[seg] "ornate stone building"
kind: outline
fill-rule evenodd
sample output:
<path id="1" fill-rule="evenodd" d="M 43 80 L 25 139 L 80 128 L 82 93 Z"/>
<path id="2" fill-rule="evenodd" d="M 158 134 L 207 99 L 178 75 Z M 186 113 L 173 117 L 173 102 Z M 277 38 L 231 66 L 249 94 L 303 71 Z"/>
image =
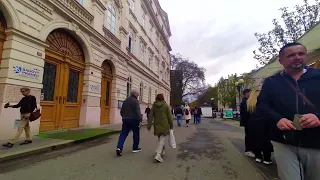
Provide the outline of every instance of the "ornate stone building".
<path id="1" fill-rule="evenodd" d="M 31 123 L 33 133 L 80 127 L 96 127 L 107 124 L 120 123 L 121 119 L 119 112 L 122 102 L 130 93 L 133 88 L 140 90 L 140 98 L 142 113 L 147 105 L 153 103 L 156 93 L 163 93 L 168 102 L 170 98 L 170 63 L 169 52 L 171 48 L 168 40 L 171 35 L 167 13 L 160 6 L 158 0 L 0 0 L 0 52 L 1 58 L 0 65 L 0 101 L 2 105 L 0 109 L 0 139 L 11 137 L 19 118 L 19 109 L 3 109 L 4 104 L 8 102 L 15 105 L 22 97 L 19 90 L 22 86 L 31 87 L 33 96 L 35 95 L 42 110 L 42 119 Z"/>

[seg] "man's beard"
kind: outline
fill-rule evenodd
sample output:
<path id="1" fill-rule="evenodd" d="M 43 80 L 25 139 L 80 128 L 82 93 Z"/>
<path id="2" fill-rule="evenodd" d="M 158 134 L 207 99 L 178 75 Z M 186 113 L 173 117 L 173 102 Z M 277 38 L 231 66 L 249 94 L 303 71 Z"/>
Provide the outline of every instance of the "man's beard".
<path id="1" fill-rule="evenodd" d="M 304 63 L 301 63 L 297 64 L 293 64 L 289 67 L 291 67 L 291 69 L 296 70 L 300 70 L 304 69 L 305 65 Z"/>

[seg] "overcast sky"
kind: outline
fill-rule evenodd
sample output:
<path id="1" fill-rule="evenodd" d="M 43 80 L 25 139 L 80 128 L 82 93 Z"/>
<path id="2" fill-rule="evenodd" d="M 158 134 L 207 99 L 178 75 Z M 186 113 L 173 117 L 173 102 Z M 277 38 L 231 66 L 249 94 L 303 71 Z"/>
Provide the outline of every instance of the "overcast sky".
<path id="1" fill-rule="evenodd" d="M 172 53 L 179 53 L 200 65 L 206 68 L 206 83 L 214 85 L 221 76 L 226 77 L 228 74 L 249 72 L 254 68 L 258 61 L 254 59 L 252 51 L 259 47 L 254 34 L 256 32 L 266 32 L 272 28 L 272 19 L 276 18 L 280 20 L 280 13 L 278 9 L 284 6 L 293 7 L 297 4 L 301 4 L 304 0 L 195 0 L 159 0 L 162 7 L 168 14 L 171 27 L 172 35 L 170 41 L 173 49 Z"/>

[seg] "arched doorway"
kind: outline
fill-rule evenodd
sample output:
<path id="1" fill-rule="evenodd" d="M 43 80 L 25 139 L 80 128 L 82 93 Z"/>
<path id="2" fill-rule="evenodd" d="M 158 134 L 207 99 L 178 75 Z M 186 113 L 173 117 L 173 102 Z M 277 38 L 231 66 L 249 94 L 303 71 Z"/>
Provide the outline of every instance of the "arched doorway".
<path id="1" fill-rule="evenodd" d="M 111 98 L 112 80 L 112 70 L 111 65 L 108 61 L 104 61 L 102 65 L 102 69 L 101 92 L 101 97 L 100 101 L 101 113 L 100 123 L 101 125 L 110 124 L 110 116 Z"/>
<path id="2" fill-rule="evenodd" d="M 5 29 L 7 28 L 7 23 L 5 18 L 2 12 L 0 10 L 0 65 L 1 63 L 1 62 L 3 50 L 4 43 L 6 39 Z"/>
<path id="3" fill-rule="evenodd" d="M 63 29 L 58 29 L 51 32 L 48 36 L 46 42 L 49 46 L 45 52 L 45 61 L 43 79 L 43 88 L 41 91 L 41 98 L 42 114 L 40 126 L 40 132 L 61 129 L 75 128 L 79 126 L 79 120 L 83 80 L 83 74 L 85 66 L 85 60 L 83 51 L 77 40 L 67 31 Z"/>

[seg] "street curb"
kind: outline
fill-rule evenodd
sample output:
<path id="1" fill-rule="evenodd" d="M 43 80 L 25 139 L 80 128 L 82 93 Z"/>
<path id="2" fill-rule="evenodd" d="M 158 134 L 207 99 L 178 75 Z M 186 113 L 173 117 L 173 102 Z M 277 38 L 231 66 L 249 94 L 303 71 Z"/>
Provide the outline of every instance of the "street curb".
<path id="1" fill-rule="evenodd" d="M 17 159 L 27 157 L 32 155 L 48 153 L 53 151 L 58 150 L 82 143 L 96 139 L 104 137 L 113 135 L 121 132 L 122 131 L 118 129 L 107 133 L 100 134 L 96 136 L 94 136 L 87 138 L 79 140 L 67 140 L 57 143 L 46 145 L 39 148 L 40 147 L 37 147 L 20 152 L 12 153 L 11 155 L 3 156 L 2 158 L 0 154 L 0 163 L 6 162 Z M 146 126 L 146 124 L 141 125 L 144 126 Z"/>

